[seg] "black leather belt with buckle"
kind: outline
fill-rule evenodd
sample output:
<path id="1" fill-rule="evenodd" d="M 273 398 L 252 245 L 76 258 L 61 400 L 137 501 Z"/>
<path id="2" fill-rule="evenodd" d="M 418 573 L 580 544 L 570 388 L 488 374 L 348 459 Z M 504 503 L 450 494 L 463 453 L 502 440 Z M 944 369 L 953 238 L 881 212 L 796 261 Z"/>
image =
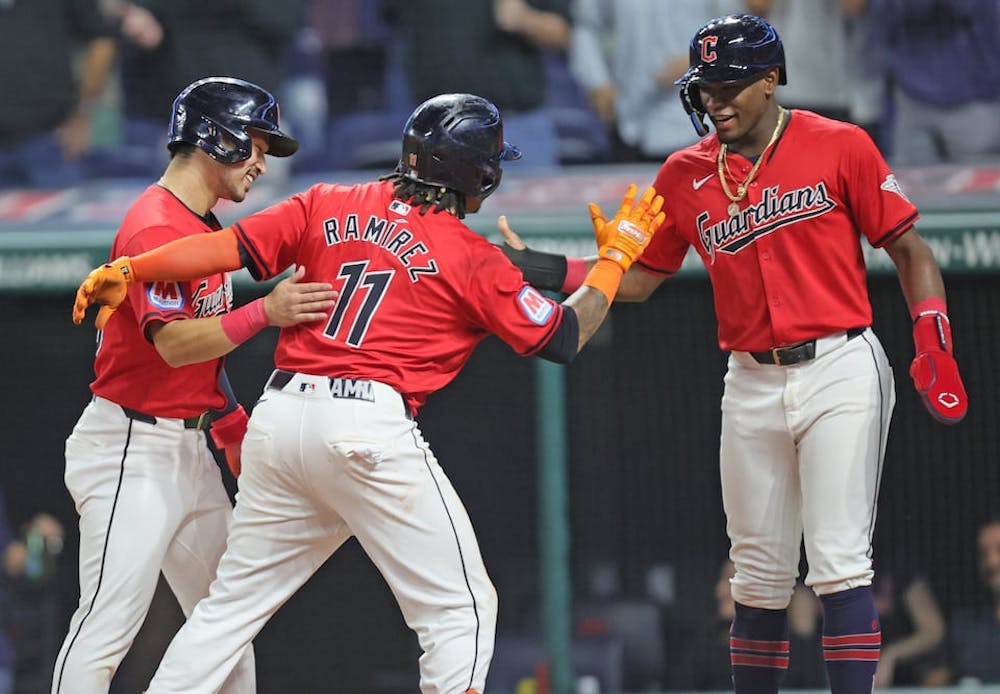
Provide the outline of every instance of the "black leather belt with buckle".
<path id="1" fill-rule="evenodd" d="M 185 429 L 206 430 L 209 426 L 214 418 L 211 411 L 206 411 L 199 415 L 183 419 Z M 122 406 L 121 408 L 124 414 L 130 419 L 154 425 L 157 424 L 157 417 L 155 416 Z"/>
<path id="2" fill-rule="evenodd" d="M 816 340 L 814 339 L 795 344 L 759 352 L 750 352 L 751 356 L 760 364 L 771 364 L 783 366 L 796 364 L 814 359 L 816 355 Z M 849 328 L 846 332 L 848 341 L 862 334 L 868 327 Z"/>

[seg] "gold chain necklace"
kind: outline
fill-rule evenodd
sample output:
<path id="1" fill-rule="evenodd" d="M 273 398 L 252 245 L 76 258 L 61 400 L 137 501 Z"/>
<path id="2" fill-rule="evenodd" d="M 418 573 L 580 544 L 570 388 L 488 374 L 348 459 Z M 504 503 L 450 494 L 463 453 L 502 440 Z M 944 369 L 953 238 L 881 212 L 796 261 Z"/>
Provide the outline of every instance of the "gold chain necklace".
<path id="1" fill-rule="evenodd" d="M 738 184 L 735 194 L 730 191 L 725 173 L 728 169 L 726 158 L 728 148 L 726 144 L 721 144 L 718 156 L 718 174 L 723 192 L 731 202 L 727 209 L 728 215 L 733 216 L 739 215 L 740 209 L 738 204 L 746 197 L 749 186 L 762 163 L 767 152 L 777 139 L 784 121 L 786 110 L 779 105 L 777 122 L 769 141 L 759 156 L 744 180 Z"/>

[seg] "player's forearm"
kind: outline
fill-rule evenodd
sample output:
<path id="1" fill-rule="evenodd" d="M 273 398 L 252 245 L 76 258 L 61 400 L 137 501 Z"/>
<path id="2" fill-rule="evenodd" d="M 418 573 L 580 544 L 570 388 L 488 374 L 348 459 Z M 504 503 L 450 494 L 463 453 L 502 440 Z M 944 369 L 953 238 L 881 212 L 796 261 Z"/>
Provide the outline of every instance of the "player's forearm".
<path id="1" fill-rule="evenodd" d="M 237 239 L 234 231 L 230 226 L 221 231 L 184 237 L 131 258 L 133 276 L 130 281 L 155 281 L 162 280 L 178 281 L 198 279 L 221 272 L 236 270 L 242 267 Z"/>
<path id="2" fill-rule="evenodd" d="M 909 308 L 911 309 L 926 298 L 933 297 L 945 298 L 945 290 L 941 272 L 931 249 L 914 229 L 903 234 L 900 238 L 887 245 L 885 249 L 895 265 L 901 288 Z"/>
<path id="3" fill-rule="evenodd" d="M 587 286 L 583 286 L 564 301 L 563 305 L 570 308 L 576 313 L 579 329 L 577 353 L 581 350 L 598 329 L 603 322 L 609 309 L 607 300 L 603 293 L 597 289 Z"/>
<path id="4" fill-rule="evenodd" d="M 153 332 L 152 339 L 156 350 L 168 365 L 175 368 L 220 358 L 233 350 L 238 345 L 228 338 L 222 327 L 220 317 L 178 320 L 162 325 Z"/>

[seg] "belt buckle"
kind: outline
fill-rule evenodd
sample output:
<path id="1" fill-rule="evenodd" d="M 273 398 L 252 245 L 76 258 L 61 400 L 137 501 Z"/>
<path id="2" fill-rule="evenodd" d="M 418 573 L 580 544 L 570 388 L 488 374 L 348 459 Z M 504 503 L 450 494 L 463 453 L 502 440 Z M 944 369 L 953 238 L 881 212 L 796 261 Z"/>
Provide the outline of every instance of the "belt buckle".
<path id="1" fill-rule="evenodd" d="M 773 361 L 774 364 L 781 366 L 782 364 L 780 356 L 780 352 L 785 348 L 775 347 L 770 350 Z"/>

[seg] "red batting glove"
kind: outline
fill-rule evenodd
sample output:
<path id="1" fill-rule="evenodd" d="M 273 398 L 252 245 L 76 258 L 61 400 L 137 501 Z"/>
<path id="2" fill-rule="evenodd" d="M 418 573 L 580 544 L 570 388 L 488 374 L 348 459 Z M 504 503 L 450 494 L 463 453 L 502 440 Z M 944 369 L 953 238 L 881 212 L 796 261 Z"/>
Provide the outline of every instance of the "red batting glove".
<path id="1" fill-rule="evenodd" d="M 962 420 L 968 410 L 968 397 L 959 373 L 957 363 L 952 354 L 952 340 L 949 319 L 943 311 L 925 311 L 918 314 L 913 325 L 913 332 L 916 355 L 910 366 L 910 374 L 916 389 L 930 415 L 943 424 L 955 424 Z"/>
<path id="2" fill-rule="evenodd" d="M 244 409 L 240 404 L 235 409 L 212 423 L 210 433 L 217 448 L 224 451 L 227 464 L 234 478 L 238 478 L 241 471 L 241 445 L 247 430 L 248 416 Z"/>

